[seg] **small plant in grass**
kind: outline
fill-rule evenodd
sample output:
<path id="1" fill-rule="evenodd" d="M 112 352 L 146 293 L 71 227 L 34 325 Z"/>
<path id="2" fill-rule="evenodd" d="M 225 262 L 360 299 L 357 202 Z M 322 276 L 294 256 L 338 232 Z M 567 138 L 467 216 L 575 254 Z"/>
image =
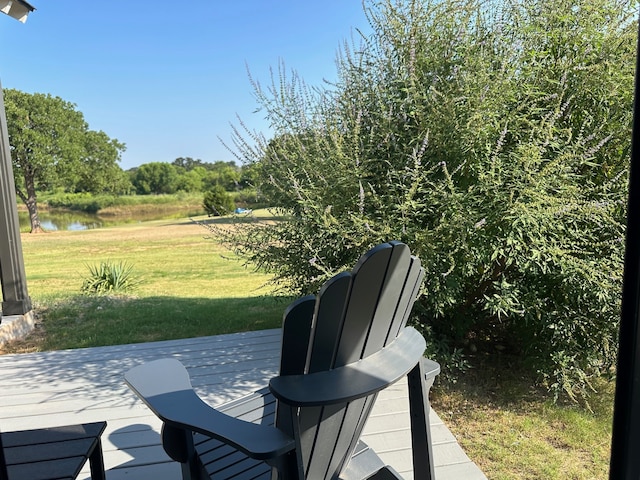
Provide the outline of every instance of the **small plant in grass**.
<path id="1" fill-rule="evenodd" d="M 89 272 L 89 276 L 83 281 L 82 292 L 88 295 L 102 295 L 112 293 L 125 293 L 130 291 L 141 282 L 135 277 L 132 265 L 124 261 L 120 262 L 103 261 L 98 265 L 87 265 Z"/>

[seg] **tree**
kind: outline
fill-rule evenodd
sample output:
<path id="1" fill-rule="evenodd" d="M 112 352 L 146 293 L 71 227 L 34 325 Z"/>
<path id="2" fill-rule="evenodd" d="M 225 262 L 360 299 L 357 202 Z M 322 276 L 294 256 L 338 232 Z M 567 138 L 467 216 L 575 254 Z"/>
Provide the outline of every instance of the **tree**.
<path id="1" fill-rule="evenodd" d="M 240 170 L 233 161 L 228 162 L 216 161 L 217 162 L 207 164 L 208 172 L 204 179 L 205 185 L 210 188 L 216 186 L 220 186 L 229 191 L 236 190 L 240 179 Z"/>
<path id="2" fill-rule="evenodd" d="M 579 3 L 562 0 L 501 1 L 447 0 L 380 0 L 364 6 L 374 33 L 357 46 L 345 45 L 338 57 L 339 80 L 335 84 L 310 88 L 294 73 L 288 77 L 283 66 L 268 92 L 254 82 L 257 97 L 275 135 L 273 139 L 236 136 L 239 155 L 261 173 L 258 187 L 276 200 L 285 221 L 269 224 L 244 224 L 225 237 L 236 250 L 298 292 L 311 291 L 331 275 L 349 265 L 371 245 L 391 239 L 403 240 L 422 259 L 426 272 L 418 324 L 439 343 L 455 347 L 487 340 L 500 343 L 527 361 L 555 394 L 586 395 L 590 378 L 608 370 L 615 361 L 630 142 L 637 6 L 618 0 L 587 0 Z"/>
<path id="3" fill-rule="evenodd" d="M 179 173 L 178 175 L 176 188 L 180 191 L 189 192 L 200 192 L 203 190 L 204 182 L 207 172 L 205 168 L 201 166 L 197 166 L 192 169 Z"/>
<path id="4" fill-rule="evenodd" d="M 177 186 L 178 175 L 174 165 L 162 162 L 152 162 L 139 166 L 134 172 L 132 182 L 138 194 L 166 194 L 175 193 Z"/>
<path id="5" fill-rule="evenodd" d="M 95 194 L 103 193 L 116 194 L 126 194 L 130 193 L 132 186 L 128 176 L 118 165 L 121 153 L 125 150 L 125 145 L 114 139 L 110 139 L 103 131 L 87 131 L 84 137 L 84 154 L 82 160 L 70 178 L 68 190 L 78 192 L 87 192 Z"/>
<path id="6" fill-rule="evenodd" d="M 232 213 L 234 209 L 234 204 L 233 199 L 229 193 L 220 185 L 215 185 L 210 190 L 205 193 L 203 201 L 203 207 L 209 216 L 223 216 Z"/>
<path id="7" fill-rule="evenodd" d="M 194 159 L 190 157 L 179 157 L 172 162 L 172 163 L 176 168 L 181 169 L 188 172 L 198 167 L 204 167 L 208 164 L 199 159 Z"/>
<path id="8" fill-rule="evenodd" d="M 78 182 L 87 183 L 87 176 L 91 176 L 93 181 L 103 172 L 119 168 L 116 164 L 124 145 L 107 137 L 103 132 L 90 132 L 81 112 L 77 110 L 75 105 L 60 98 L 38 93 L 30 94 L 8 88 L 5 92 L 6 112 L 17 195 L 25 204 L 29 212 L 32 232 L 40 232 L 41 228 L 38 216 L 37 191 L 61 185 L 73 189 Z M 85 179 L 81 180 L 81 171 L 85 171 Z"/>

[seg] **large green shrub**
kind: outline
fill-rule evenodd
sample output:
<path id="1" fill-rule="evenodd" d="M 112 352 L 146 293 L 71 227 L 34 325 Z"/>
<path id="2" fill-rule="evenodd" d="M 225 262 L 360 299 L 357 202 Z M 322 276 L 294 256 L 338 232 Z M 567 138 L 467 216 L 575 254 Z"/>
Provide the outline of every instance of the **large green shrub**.
<path id="1" fill-rule="evenodd" d="M 426 272 L 418 322 L 435 337 L 452 347 L 489 340 L 520 354 L 556 394 L 585 395 L 591 378 L 614 363 L 620 293 L 636 35 L 635 6 L 618 0 L 549 0 L 476 2 L 472 0 L 387 1 L 366 4 L 373 33 L 358 45 L 345 47 L 338 56 L 339 80 L 333 85 L 308 89 L 297 75 L 283 72 L 267 92 L 256 83 L 257 96 L 275 134 L 271 140 L 239 135 L 237 143 L 246 160 L 254 163 L 260 177 L 257 187 L 287 216 L 285 221 L 268 225 L 247 224 L 226 236 L 236 249 L 297 292 L 311 291 L 330 275 L 352 264 L 370 245 L 391 239 L 403 240 L 422 259 Z"/>

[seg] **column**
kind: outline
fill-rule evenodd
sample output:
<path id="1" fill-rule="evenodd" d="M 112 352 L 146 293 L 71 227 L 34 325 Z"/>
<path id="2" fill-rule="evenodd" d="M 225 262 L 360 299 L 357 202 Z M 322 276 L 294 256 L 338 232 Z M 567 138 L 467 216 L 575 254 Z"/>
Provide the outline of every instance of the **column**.
<path id="1" fill-rule="evenodd" d="M 31 301 L 28 294 L 20 234 L 14 181 L 8 134 L 2 89 L 0 84 L 0 280 L 3 300 L 1 309 L 3 315 L 22 315 L 32 310 Z"/>

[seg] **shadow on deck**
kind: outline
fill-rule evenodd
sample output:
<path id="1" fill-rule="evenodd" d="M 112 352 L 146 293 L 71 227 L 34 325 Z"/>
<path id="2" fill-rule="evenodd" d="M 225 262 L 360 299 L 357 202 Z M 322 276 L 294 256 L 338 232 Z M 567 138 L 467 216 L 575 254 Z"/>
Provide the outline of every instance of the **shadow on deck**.
<path id="1" fill-rule="evenodd" d="M 108 480 L 152 478 L 156 480 L 180 479 L 180 467 L 166 456 L 160 445 L 160 421 L 124 386 L 123 375 L 129 368 L 154 359 L 172 357 L 179 359 L 189 370 L 194 387 L 205 400 L 214 405 L 226 402 L 266 385 L 277 372 L 280 342 L 280 329 L 150 343 L 0 356 L 0 429 L 7 431 L 106 420 L 108 425 L 103 438 L 104 454 Z M 365 431 L 364 440 L 377 451 L 382 459 L 408 479 L 412 479 L 408 406 L 406 383 L 399 382 L 381 393 Z M 478 468 L 466 455 L 438 416 L 433 411 L 431 416 L 436 467 L 436 476 L 439 480 L 454 479 L 486 479 Z"/>

